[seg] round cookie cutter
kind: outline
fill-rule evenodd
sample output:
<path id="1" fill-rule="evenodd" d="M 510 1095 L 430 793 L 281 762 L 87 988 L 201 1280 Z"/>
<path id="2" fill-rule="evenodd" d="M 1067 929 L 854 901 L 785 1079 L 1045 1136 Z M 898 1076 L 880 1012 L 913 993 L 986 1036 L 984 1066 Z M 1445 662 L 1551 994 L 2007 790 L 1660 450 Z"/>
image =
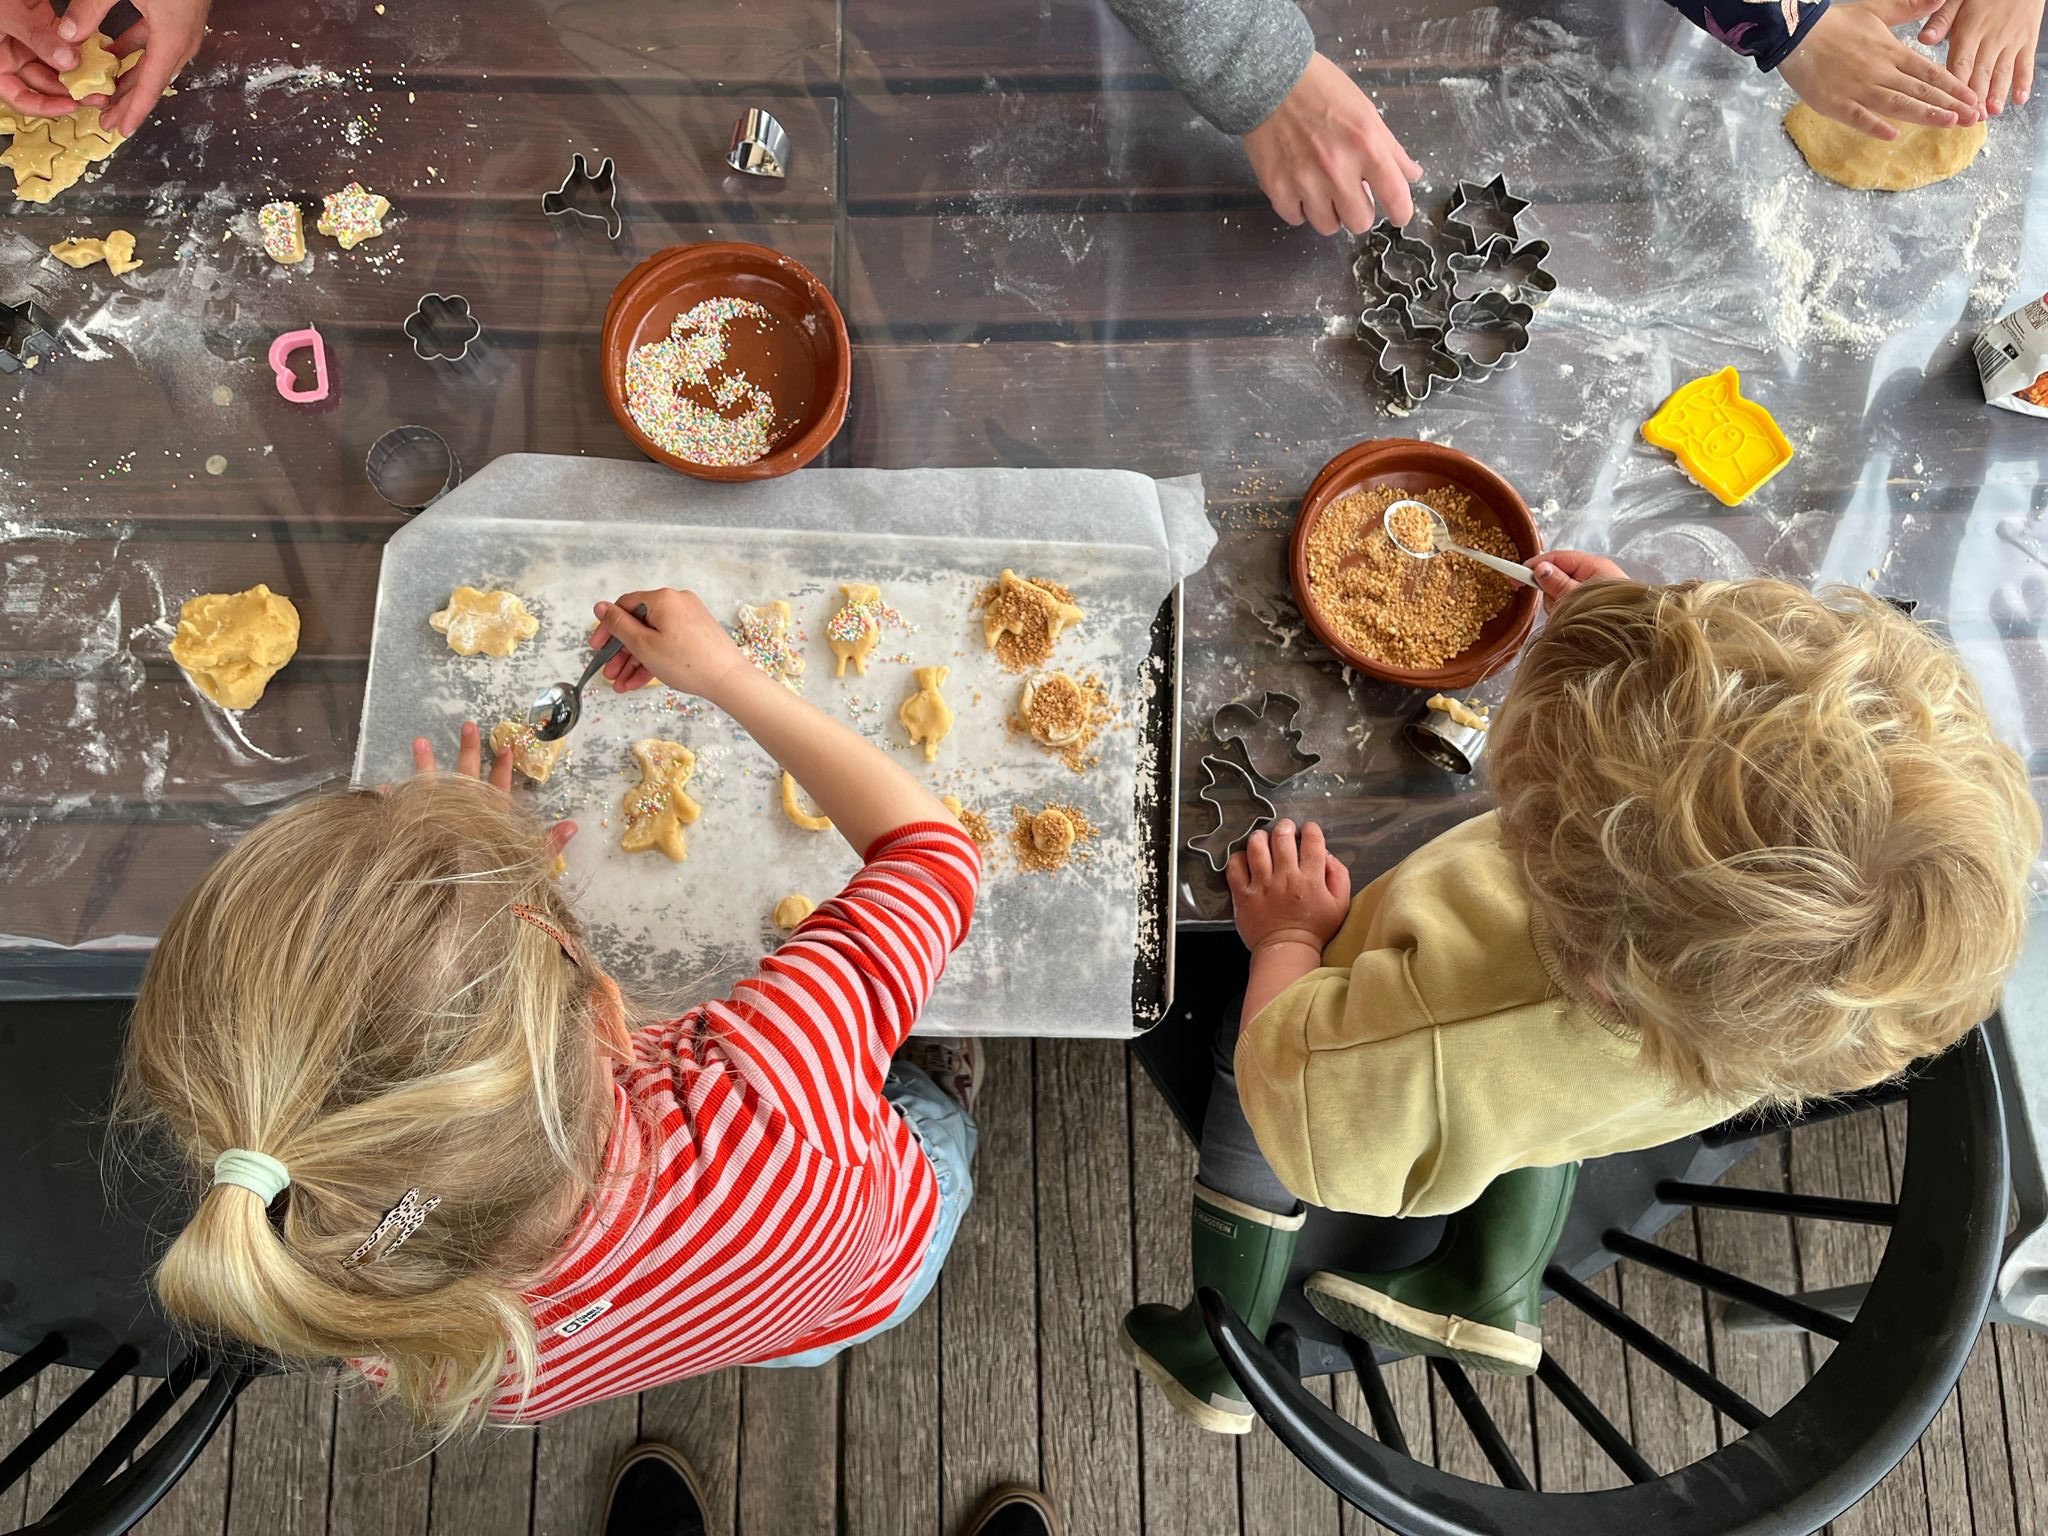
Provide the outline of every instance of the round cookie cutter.
<path id="1" fill-rule="evenodd" d="M 1404 728 L 1404 737 L 1412 748 L 1433 764 L 1455 774 L 1469 775 L 1487 746 L 1488 730 L 1485 726 L 1472 727 L 1455 720 L 1446 712 L 1425 706 Z"/>
<path id="2" fill-rule="evenodd" d="M 458 458 L 441 435 L 423 426 L 407 424 L 390 429 L 372 443 L 365 459 L 365 475 L 372 489 L 390 505 L 409 516 L 422 511 L 460 484 L 463 472 Z"/>

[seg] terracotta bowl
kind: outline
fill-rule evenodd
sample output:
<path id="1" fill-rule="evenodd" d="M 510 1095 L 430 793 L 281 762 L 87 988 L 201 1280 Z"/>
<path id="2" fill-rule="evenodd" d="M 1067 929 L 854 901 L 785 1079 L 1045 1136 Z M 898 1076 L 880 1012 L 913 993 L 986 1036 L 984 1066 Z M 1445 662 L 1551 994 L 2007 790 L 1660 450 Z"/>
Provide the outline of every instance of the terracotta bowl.
<path id="1" fill-rule="evenodd" d="M 1352 668 L 1376 678 L 1431 692 L 1468 687 L 1498 669 L 1526 641 L 1538 612 L 1541 596 L 1534 588 L 1519 588 L 1507 607 L 1486 624 L 1474 645 L 1441 667 L 1419 670 L 1396 667 L 1363 655 L 1336 634 L 1311 591 L 1308 579 L 1308 537 L 1329 505 L 1351 492 L 1389 486 L 1411 495 L 1448 486 L 1463 490 L 1490 511 L 1527 561 L 1543 551 L 1540 535 L 1524 500 L 1499 474 L 1462 452 L 1433 443 L 1400 438 L 1361 442 L 1341 452 L 1320 471 L 1306 492 L 1290 543 L 1290 577 L 1297 602 L 1312 633 Z"/>
<path id="2" fill-rule="evenodd" d="M 850 347 L 844 320 L 829 291 L 802 264 L 759 245 L 721 242 L 670 247 L 636 266 L 615 289 L 603 323 L 601 354 L 607 400 L 623 431 L 650 457 L 696 477 L 720 481 L 764 479 L 787 474 L 815 458 L 844 424 L 850 388 Z M 624 395 L 626 362 L 636 347 L 666 337 L 676 316 L 704 300 L 724 296 L 757 302 L 778 322 L 779 347 L 765 358 L 738 357 L 795 420 L 765 457 L 745 465 L 709 465 L 686 460 L 659 447 L 632 420 Z"/>

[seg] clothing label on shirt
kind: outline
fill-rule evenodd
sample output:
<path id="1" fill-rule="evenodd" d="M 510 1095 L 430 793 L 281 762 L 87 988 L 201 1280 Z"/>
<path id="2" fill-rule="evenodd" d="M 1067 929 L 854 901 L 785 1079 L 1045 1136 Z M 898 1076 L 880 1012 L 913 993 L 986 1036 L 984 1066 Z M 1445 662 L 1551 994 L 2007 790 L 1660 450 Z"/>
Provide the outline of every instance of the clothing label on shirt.
<path id="1" fill-rule="evenodd" d="M 553 1331 L 560 1337 L 567 1338 L 576 1334 L 610 1309 L 611 1303 L 607 1300 L 599 1300 L 588 1305 L 554 1327 Z"/>

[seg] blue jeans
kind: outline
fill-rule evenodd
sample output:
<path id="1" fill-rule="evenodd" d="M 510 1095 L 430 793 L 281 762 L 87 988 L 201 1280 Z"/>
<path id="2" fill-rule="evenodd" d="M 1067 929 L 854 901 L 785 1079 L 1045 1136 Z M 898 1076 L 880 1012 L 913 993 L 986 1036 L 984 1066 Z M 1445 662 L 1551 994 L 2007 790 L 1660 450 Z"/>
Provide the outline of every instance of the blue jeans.
<path id="1" fill-rule="evenodd" d="M 940 1090 L 923 1070 L 903 1059 L 892 1062 L 884 1087 L 885 1097 L 909 1127 L 934 1168 L 940 1194 L 940 1206 L 933 1234 L 911 1285 L 890 1315 L 868 1330 L 841 1341 L 755 1364 L 764 1368 L 810 1367 L 824 1364 L 849 1347 L 867 1341 L 906 1320 L 933 1290 L 973 1193 L 971 1169 L 978 1141 L 978 1128 L 963 1108 Z"/>

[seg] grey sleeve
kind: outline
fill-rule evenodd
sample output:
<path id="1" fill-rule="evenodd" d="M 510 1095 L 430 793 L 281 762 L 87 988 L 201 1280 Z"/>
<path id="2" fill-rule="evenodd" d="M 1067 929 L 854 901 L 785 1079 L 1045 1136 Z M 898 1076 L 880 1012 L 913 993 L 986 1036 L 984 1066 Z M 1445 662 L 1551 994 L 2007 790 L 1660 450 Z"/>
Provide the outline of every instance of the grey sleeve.
<path id="1" fill-rule="evenodd" d="M 1314 35 L 1306 17 L 1292 0 L 1107 0 L 1114 13 L 1151 52 L 1166 75 L 1201 114 L 1223 132 L 1236 137 L 1258 126 L 1277 108 L 1304 72 L 1314 51 Z"/>

